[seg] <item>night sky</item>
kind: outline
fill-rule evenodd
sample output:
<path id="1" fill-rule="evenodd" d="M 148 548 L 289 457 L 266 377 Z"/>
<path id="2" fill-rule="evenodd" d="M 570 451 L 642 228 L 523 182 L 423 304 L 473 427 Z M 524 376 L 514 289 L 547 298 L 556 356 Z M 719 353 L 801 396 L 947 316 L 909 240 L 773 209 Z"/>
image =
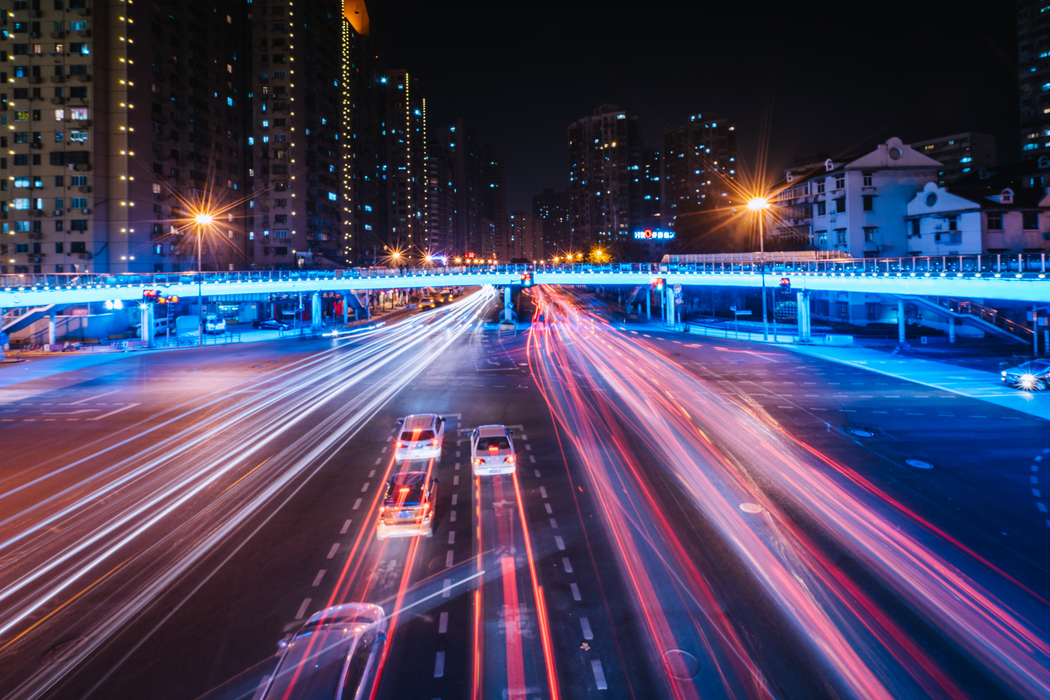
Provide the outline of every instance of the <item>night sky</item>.
<path id="1" fill-rule="evenodd" d="M 1001 163 L 1019 159 L 1016 23 L 1015 3 L 1005 0 L 973 4 L 928 1 L 767 3 L 733 2 L 674 4 L 661 2 L 611 3 L 421 3 L 389 0 L 368 3 L 372 29 L 383 68 L 406 68 L 421 79 L 428 106 L 428 124 L 437 127 L 462 117 L 477 129 L 479 140 L 506 152 L 509 209 L 531 210 L 531 196 L 546 187 L 567 188 L 567 125 L 606 101 L 640 117 L 646 145 L 661 147 L 663 130 L 685 123 L 693 112 L 736 122 L 744 173 L 758 173 L 765 157 L 771 178 L 798 157 L 821 152 L 844 155 L 899 135 L 906 143 L 966 131 L 991 133 L 998 137 Z"/>

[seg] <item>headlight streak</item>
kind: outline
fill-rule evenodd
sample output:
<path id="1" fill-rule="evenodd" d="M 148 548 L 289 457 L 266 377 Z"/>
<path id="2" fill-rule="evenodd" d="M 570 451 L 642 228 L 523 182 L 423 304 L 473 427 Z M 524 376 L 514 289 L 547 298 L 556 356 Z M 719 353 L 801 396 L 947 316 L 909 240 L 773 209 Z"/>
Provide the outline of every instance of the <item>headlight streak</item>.
<path id="1" fill-rule="evenodd" d="M 160 541 L 132 554 L 132 593 L 116 602 L 106 619 L 84 634 L 91 640 L 66 662 L 45 668 L 24 681 L 14 697 L 38 697 L 70 668 L 203 561 L 205 556 L 237 535 L 251 516 L 267 514 L 267 508 L 299 479 L 308 479 L 384 404 L 425 369 L 429 361 L 451 346 L 494 295 L 490 289 L 444 308 L 443 318 L 413 319 L 375 332 L 353 336 L 357 348 L 324 352 L 324 359 L 265 380 L 271 391 L 246 396 L 242 403 L 205 414 L 200 406 L 166 422 L 173 425 L 189 417 L 197 423 L 134 456 L 98 472 L 97 476 L 6 519 L 6 530 L 30 523 L 0 542 L 0 556 L 14 547 L 34 554 L 9 562 L 8 571 L 23 571 L 0 588 L 0 634 L 8 638 L 2 649 L 10 646 L 22 635 L 8 636 L 22 622 L 59 602 L 67 590 L 114 554 L 156 528 L 167 516 L 181 516 Z M 399 363 L 391 381 L 370 385 L 278 454 L 262 469 L 250 476 L 239 471 L 239 466 L 350 387 L 392 365 Z M 209 499 L 202 510 L 185 513 L 185 505 L 204 496 Z M 88 467 L 92 459 L 109 452 L 108 448 L 79 461 Z M 47 532 L 56 523 L 63 525 L 60 533 Z M 206 496 L 215 486 L 221 489 L 215 496 Z M 159 562 L 147 567 L 145 556 Z"/>
<path id="2" fill-rule="evenodd" d="M 595 329 L 609 326 L 579 311 L 563 296 L 545 292 L 541 305 L 547 326 L 536 325 L 530 343 L 530 362 L 552 410 L 571 436 L 597 498 L 606 498 L 602 516 L 631 507 L 636 501 L 620 493 L 628 486 L 645 498 L 648 478 L 629 467 L 632 458 L 609 432 L 613 417 L 637 427 L 636 436 L 662 461 L 745 564 L 848 689 L 849 693 L 864 697 L 886 697 L 913 692 L 962 698 L 964 693 L 925 648 L 866 595 L 835 562 L 829 560 L 776 505 L 785 498 L 811 518 L 910 605 L 992 673 L 1023 695 L 1036 696 L 1050 694 L 1050 647 L 1035 622 L 996 599 L 976 579 L 961 570 L 969 563 L 947 560 L 930 550 L 921 540 L 886 520 L 885 505 L 898 506 L 868 483 L 865 487 L 873 502 L 863 500 L 815 467 L 767 415 L 732 404 L 669 360 L 629 341 L 628 337 L 612 331 L 593 336 Z M 625 533 L 626 540 L 616 540 L 617 552 L 629 578 L 632 574 L 633 533 Z M 763 518 L 742 516 L 736 505 L 744 500 L 759 503 L 767 514 Z M 610 482 L 608 472 L 627 462 L 619 478 L 633 474 L 636 480 L 623 486 Z M 611 401 L 598 402 L 593 395 L 608 388 Z M 776 500 L 766 494 L 771 484 L 780 493 Z M 615 516 L 605 518 L 616 538 Z M 659 642 L 659 634 L 650 629 L 651 643 Z M 594 373 L 590 385 L 577 378 Z M 632 581 L 638 596 L 645 583 Z M 570 350 L 562 339 L 577 340 Z M 597 457 L 607 447 L 605 464 Z M 816 453 L 828 466 L 836 463 Z"/>

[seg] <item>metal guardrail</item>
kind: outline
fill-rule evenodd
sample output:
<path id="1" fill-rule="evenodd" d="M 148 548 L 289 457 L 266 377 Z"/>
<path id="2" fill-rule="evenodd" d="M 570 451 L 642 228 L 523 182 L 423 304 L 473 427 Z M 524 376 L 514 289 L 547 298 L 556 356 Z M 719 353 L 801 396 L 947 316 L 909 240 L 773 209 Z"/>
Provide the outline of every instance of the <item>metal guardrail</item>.
<path id="1" fill-rule="evenodd" d="M 764 270 L 769 274 L 856 275 L 901 277 L 905 276 L 982 277 L 1046 279 L 1050 255 L 1046 253 L 1008 255 L 977 255 L 833 260 L 811 259 L 783 260 L 734 260 L 699 262 L 577 264 L 499 265 L 462 267 L 358 268 L 342 270 L 275 270 L 185 273 L 69 273 L 0 275 L 0 287 L 6 291 L 59 290 L 125 287 L 159 287 L 173 285 L 266 283 L 304 281 L 348 281 L 418 278 L 419 286 L 459 286 L 466 275 L 536 272 L 553 274 L 620 273 L 645 274 L 656 276 L 667 273 L 718 274 L 756 274 Z"/>

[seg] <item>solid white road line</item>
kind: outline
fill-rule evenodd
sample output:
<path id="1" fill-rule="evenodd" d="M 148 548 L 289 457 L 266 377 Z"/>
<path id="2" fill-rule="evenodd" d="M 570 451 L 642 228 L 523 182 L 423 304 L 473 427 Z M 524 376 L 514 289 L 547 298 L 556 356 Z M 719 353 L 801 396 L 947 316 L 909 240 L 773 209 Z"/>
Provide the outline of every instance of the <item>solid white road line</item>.
<path id="1" fill-rule="evenodd" d="M 105 396 L 115 393 L 120 389 L 111 391 L 98 395 L 67 404 L 61 404 L 64 405 L 76 405 L 87 402 L 92 401 Z"/>
<path id="2" fill-rule="evenodd" d="M 132 403 L 123 407 L 97 417 L 86 419 L 88 421 L 97 421 L 133 407 L 140 405 L 139 403 Z"/>
<path id="3" fill-rule="evenodd" d="M 318 587 L 323 577 L 327 570 L 320 569 L 312 584 L 312 587 Z"/>
<path id="4" fill-rule="evenodd" d="M 306 598 L 301 605 L 295 617 L 297 620 L 303 618 L 309 605 L 311 601 L 311 598 Z"/>
<path id="5" fill-rule="evenodd" d="M 439 618 L 439 624 L 438 633 L 443 634 L 447 632 L 448 620 L 448 612 L 441 612 Z"/>

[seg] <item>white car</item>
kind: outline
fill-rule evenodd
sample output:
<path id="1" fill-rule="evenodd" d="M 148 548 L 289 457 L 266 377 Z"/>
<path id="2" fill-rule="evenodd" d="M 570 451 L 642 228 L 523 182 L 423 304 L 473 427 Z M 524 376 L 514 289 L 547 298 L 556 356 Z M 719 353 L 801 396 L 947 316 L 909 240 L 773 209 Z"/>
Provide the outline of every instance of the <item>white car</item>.
<path id="1" fill-rule="evenodd" d="M 508 430 L 504 425 L 485 425 L 477 427 L 471 434 L 471 453 L 473 472 L 477 476 L 504 474 L 511 474 L 515 472 L 516 460 L 512 438 L 514 430 Z"/>
<path id="2" fill-rule="evenodd" d="M 398 438 L 395 443 L 395 451 L 394 456 L 396 461 L 436 459 L 441 457 L 441 445 L 444 433 L 445 419 L 437 414 L 413 414 L 398 421 L 401 426 L 401 430 Z"/>

